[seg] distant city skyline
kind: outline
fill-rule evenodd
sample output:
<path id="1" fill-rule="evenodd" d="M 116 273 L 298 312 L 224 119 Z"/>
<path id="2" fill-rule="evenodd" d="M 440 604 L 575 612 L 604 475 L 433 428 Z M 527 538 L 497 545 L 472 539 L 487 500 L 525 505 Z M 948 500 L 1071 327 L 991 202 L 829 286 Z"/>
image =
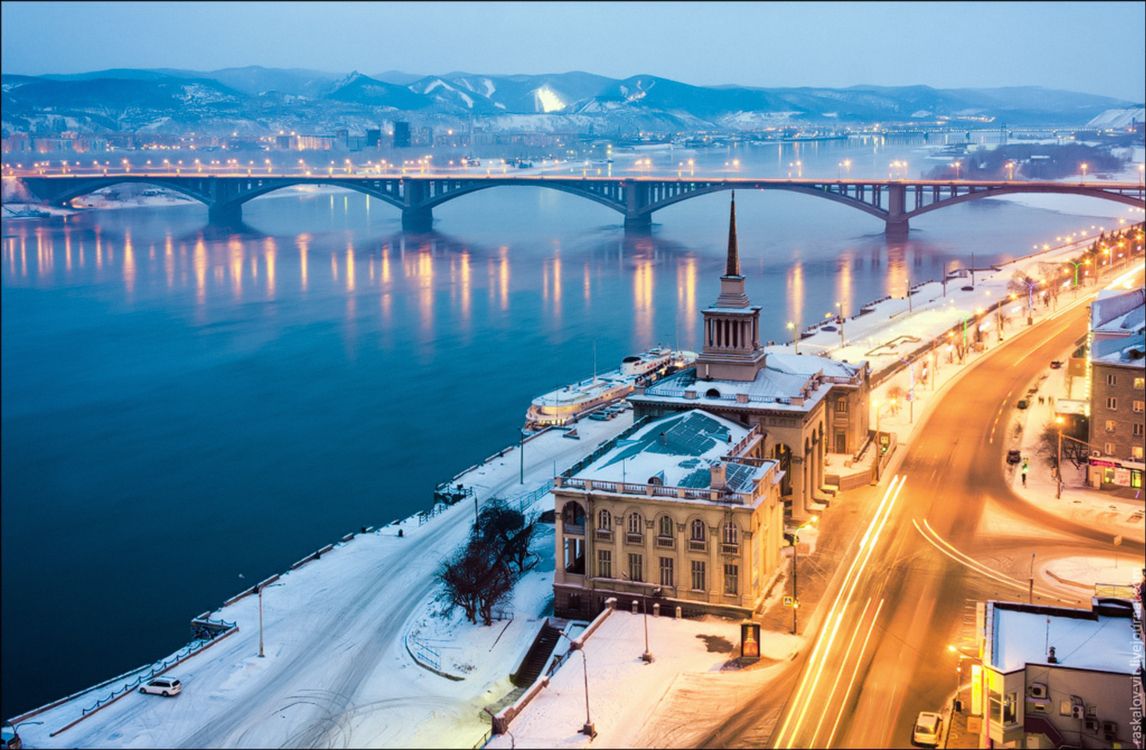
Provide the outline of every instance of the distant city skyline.
<path id="1" fill-rule="evenodd" d="M 820 87 L 925 85 L 937 88 L 985 88 L 1032 85 L 1110 96 L 1140 104 L 1146 97 L 1146 4 L 1135 2 L 1065 3 L 610 3 L 126 3 L 4 2 L 1 8 L 4 74 L 76 73 L 111 68 L 173 68 L 206 70 L 253 65 L 373 74 L 394 69 L 414 74 L 443 74 L 459 70 L 490 75 L 555 73 L 579 70 L 615 78 L 647 73 L 697 85 L 732 84 L 761 87 Z"/>

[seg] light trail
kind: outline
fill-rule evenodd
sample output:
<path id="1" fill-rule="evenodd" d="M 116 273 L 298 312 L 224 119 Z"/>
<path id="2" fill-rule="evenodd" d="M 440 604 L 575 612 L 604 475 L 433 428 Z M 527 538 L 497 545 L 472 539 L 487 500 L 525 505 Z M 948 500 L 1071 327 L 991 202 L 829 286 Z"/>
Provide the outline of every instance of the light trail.
<path id="1" fill-rule="evenodd" d="M 882 597 L 874 615 L 861 649 L 861 659 L 857 660 L 849 680 L 848 687 L 843 699 L 839 704 L 832 730 L 824 747 L 830 748 L 842 719 L 846 705 L 854 688 L 860 665 L 862 661 L 862 654 L 866 652 L 867 646 L 885 601 Z"/>
<path id="2" fill-rule="evenodd" d="M 860 632 L 860 628 L 856 627 L 853 632 L 836 673 L 836 678 L 829 691 L 825 704 L 831 705 L 831 697 L 835 694 L 843 674 L 843 667 L 848 663 L 855 642 Z M 816 747 L 816 738 L 828 713 L 822 712 L 813 732 L 809 746 Z M 869 596 L 857 622 L 862 623 L 865 619 L 872 601 Z M 860 659 L 856 662 L 862 661 L 863 650 L 860 651 Z"/>
<path id="3" fill-rule="evenodd" d="M 907 478 L 896 475 L 886 490 L 874 517 L 865 532 L 856 555 L 853 559 L 840 589 L 826 617 L 824 627 L 814 649 L 794 701 L 792 710 L 785 719 L 777 738 L 776 747 L 790 747 L 802 725 L 820 681 L 828 655 L 839 633 L 844 614 L 890 515 L 891 511 L 905 484 Z M 794 724 L 791 717 L 795 714 Z"/>
<path id="4" fill-rule="evenodd" d="M 990 568 L 964 553 L 939 536 L 925 518 L 922 527 L 915 518 L 912 522 L 918 532 L 933 546 L 939 551 L 954 561 L 980 574 L 1006 586 L 1024 591 L 1029 590 L 1029 582 L 1023 582 Z M 1077 603 L 1078 599 L 1063 599 L 1044 589 L 1037 588 L 1033 590 L 1042 597 L 1064 603 Z"/>

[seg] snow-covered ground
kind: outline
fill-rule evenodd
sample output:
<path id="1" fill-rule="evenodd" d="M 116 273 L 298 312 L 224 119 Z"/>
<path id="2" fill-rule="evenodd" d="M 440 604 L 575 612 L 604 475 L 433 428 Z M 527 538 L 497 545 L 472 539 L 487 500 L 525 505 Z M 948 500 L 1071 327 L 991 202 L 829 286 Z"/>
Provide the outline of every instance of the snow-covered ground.
<path id="1" fill-rule="evenodd" d="M 212 612 L 210 617 L 238 622 L 239 631 L 175 667 L 170 674 L 184 681 L 184 692 L 172 700 L 132 693 L 54 737 L 50 736 L 119 685 L 115 684 L 76 697 L 33 718 L 43 724 L 24 724 L 20 731 L 29 747 L 98 747 L 442 746 L 471 747 L 489 728 L 481 710 L 510 690 L 507 678 L 532 638 L 542 588 L 539 571 L 515 594 L 514 635 L 507 633 L 492 651 L 475 641 L 465 658 L 474 667 L 463 681 L 451 681 L 418 666 L 407 651 L 404 636 L 426 612 L 438 590 L 433 575 L 441 561 L 466 540 L 473 516 L 473 505 L 465 500 L 420 525 L 417 516 L 335 546 L 329 553 L 285 574 L 263 592 L 266 658 L 258 658 L 258 596 L 248 596 Z M 478 490 L 479 498 L 508 497 L 540 487 L 550 479 L 555 461 L 559 472 L 631 424 L 631 411 L 611 421 L 579 423 L 580 440 L 567 439 L 558 430 L 542 434 L 525 444 L 525 484 L 520 484 L 517 446 L 454 479 Z M 505 626 L 499 622 L 480 636 Z"/>
<path id="2" fill-rule="evenodd" d="M 784 633 L 762 632 L 761 640 L 762 662 L 749 669 L 726 668 L 739 651 L 739 622 L 713 617 L 682 621 L 664 616 L 647 618 L 649 648 L 655 659 L 650 665 L 643 662 L 645 618 L 626 610 L 623 602 L 585 642 L 584 657 L 572 652 L 538 695 L 511 724 L 508 734 L 495 736 L 487 746 L 501 748 L 692 746 L 713 729 L 713 718 L 724 714 L 737 703 L 748 698 L 777 675 L 804 639 Z M 585 674 L 588 678 L 589 714 L 598 734 L 595 740 L 579 733 L 586 721 Z"/>

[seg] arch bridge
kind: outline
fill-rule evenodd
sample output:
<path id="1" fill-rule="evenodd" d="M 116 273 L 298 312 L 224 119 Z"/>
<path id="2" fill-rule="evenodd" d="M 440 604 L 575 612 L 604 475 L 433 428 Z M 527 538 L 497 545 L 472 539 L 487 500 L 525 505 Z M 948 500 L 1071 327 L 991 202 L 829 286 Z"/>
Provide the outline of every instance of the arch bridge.
<path id="1" fill-rule="evenodd" d="M 32 194 L 44 201 L 66 206 L 73 199 L 119 183 L 144 183 L 178 192 L 207 205 L 211 221 L 239 221 L 243 203 L 273 191 L 305 183 L 350 189 L 374 197 L 401 210 L 403 227 L 411 231 L 429 231 L 434 207 L 479 190 L 508 186 L 527 186 L 554 189 L 594 201 L 623 214 L 626 231 L 648 231 L 653 212 L 694 197 L 726 190 L 782 190 L 830 200 L 860 210 L 884 222 L 887 234 L 906 236 L 910 220 L 924 213 L 971 200 L 1021 193 L 1042 193 L 1086 195 L 1146 209 L 1146 196 L 1142 183 L 1104 182 L 880 180 L 637 178 L 546 176 L 373 176 L 356 174 L 323 176 L 178 174 L 165 172 L 86 175 L 29 175 L 20 177 Z"/>

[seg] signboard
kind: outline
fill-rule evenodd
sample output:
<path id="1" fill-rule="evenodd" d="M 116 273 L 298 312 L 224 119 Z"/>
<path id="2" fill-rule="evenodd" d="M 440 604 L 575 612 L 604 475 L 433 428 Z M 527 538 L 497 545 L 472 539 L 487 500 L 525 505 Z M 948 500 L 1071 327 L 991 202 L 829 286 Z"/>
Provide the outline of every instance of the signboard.
<path id="1" fill-rule="evenodd" d="M 1114 484 L 1121 486 L 1130 486 L 1130 470 L 1122 467 L 1116 467 L 1114 473 Z"/>
<path id="2" fill-rule="evenodd" d="M 741 650 L 740 659 L 743 661 L 755 661 L 760 658 L 761 646 L 760 641 L 761 627 L 759 623 L 748 621 L 741 623 Z"/>
<path id="3" fill-rule="evenodd" d="M 789 608 L 793 606 L 794 602 L 794 597 L 785 595 L 787 596 L 783 596 L 783 606 Z"/>

